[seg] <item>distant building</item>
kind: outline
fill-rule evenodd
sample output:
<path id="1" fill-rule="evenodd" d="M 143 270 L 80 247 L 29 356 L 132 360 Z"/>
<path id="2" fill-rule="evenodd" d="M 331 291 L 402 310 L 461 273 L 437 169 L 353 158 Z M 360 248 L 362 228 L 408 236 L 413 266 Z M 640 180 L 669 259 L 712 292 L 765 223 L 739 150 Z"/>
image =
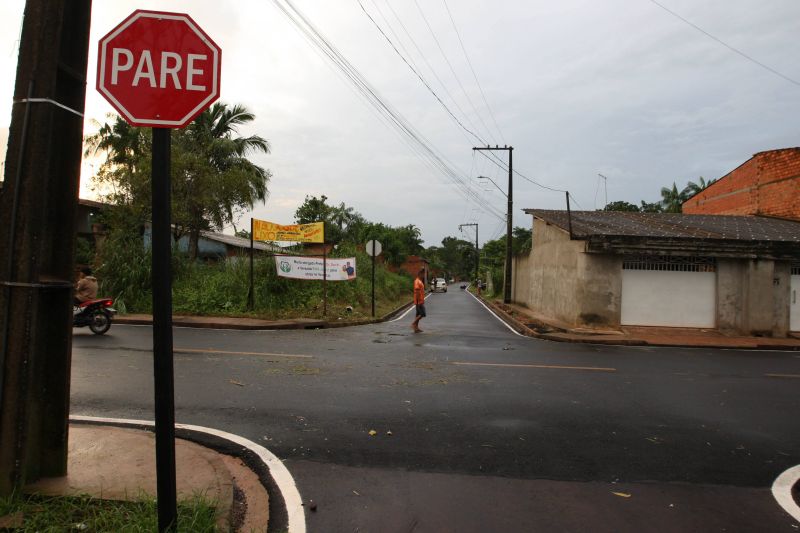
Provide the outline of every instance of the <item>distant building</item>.
<path id="1" fill-rule="evenodd" d="M 208 231 L 201 231 L 198 243 L 198 259 L 217 260 L 249 254 L 250 246 L 250 239 L 226 234 Z M 282 247 L 269 243 L 264 243 L 255 241 L 252 248 L 257 252 L 285 253 Z M 185 253 L 189 248 L 189 235 L 183 235 L 178 241 L 177 246 L 178 250 Z M 151 244 L 151 231 L 150 224 L 146 224 L 143 237 L 145 246 L 149 248 Z"/>
<path id="2" fill-rule="evenodd" d="M 529 255 L 515 258 L 512 271 L 512 300 L 572 326 L 606 327 L 635 326 L 657 326 L 713 328 L 740 334 L 785 337 L 791 331 L 800 330 L 800 222 L 759 216 L 693 215 L 680 214 L 583 211 L 572 212 L 526 209 L 533 217 L 533 246 Z"/>
<path id="3" fill-rule="evenodd" d="M 95 251 L 100 251 L 108 229 L 102 224 L 98 222 L 101 213 L 113 205 L 79 198 L 76 219 L 76 231 L 77 237 L 87 240 Z M 201 231 L 198 243 L 198 257 L 204 259 L 220 259 L 249 253 L 250 243 L 249 239 L 226 234 L 209 231 Z M 283 253 L 284 249 L 271 243 L 254 242 L 254 250 L 261 252 Z M 150 224 L 146 224 L 140 231 L 146 247 L 149 247 L 151 242 Z M 188 252 L 188 236 L 184 235 L 178 240 L 178 249 L 183 252 Z"/>
<path id="4" fill-rule="evenodd" d="M 429 261 L 419 256 L 413 255 L 409 255 L 399 267 L 395 267 L 391 265 L 388 266 L 389 270 L 396 272 L 404 272 L 408 274 L 412 277 L 416 277 L 418 273 L 421 269 L 425 269 L 426 273 L 426 284 L 427 282 L 427 277 L 430 276 L 430 272 Z"/>
<path id="5" fill-rule="evenodd" d="M 796 147 L 760 152 L 726 175 L 720 178 L 704 190 L 687 200 L 683 205 L 683 213 L 692 214 L 762 215 L 796 220 L 800 220 L 800 148 Z"/>

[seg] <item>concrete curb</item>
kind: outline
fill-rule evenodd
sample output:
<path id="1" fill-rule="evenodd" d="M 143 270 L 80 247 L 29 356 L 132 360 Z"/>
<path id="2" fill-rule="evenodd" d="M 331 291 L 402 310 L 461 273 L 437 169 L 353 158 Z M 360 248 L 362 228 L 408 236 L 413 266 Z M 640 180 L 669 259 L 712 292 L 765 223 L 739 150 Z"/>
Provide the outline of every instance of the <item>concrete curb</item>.
<path id="1" fill-rule="evenodd" d="M 373 324 L 388 321 L 410 307 L 414 302 L 408 302 L 380 317 L 337 321 L 304 318 L 287 320 L 278 320 L 272 321 L 242 317 L 221 317 L 187 316 L 178 315 L 173 317 L 173 326 L 203 329 L 259 330 L 326 329 Z M 152 325 L 152 315 L 119 315 L 113 319 L 117 324 L 130 325 Z"/>
<path id="2" fill-rule="evenodd" d="M 716 344 L 712 343 L 706 344 L 685 344 L 653 342 L 637 338 L 623 338 L 604 335 L 593 336 L 567 333 L 563 330 L 549 333 L 540 333 L 517 319 L 495 303 L 480 296 L 472 294 L 488 307 L 500 318 L 516 331 L 523 335 L 534 338 L 558 342 L 603 345 L 638 346 L 722 349 L 755 350 L 800 351 L 800 346 L 793 344 L 762 344 L 746 345 Z"/>
<path id="3" fill-rule="evenodd" d="M 263 447 L 240 436 L 201 426 L 175 423 L 175 437 L 199 444 L 222 454 L 237 457 L 256 474 L 269 495 L 269 519 L 266 532 L 279 531 L 293 533 L 305 533 L 306 529 L 305 514 L 302 499 L 292 477 L 280 459 Z M 153 421 L 94 417 L 90 416 L 70 415 L 69 419 L 71 423 L 140 429 L 151 432 L 155 430 Z"/>

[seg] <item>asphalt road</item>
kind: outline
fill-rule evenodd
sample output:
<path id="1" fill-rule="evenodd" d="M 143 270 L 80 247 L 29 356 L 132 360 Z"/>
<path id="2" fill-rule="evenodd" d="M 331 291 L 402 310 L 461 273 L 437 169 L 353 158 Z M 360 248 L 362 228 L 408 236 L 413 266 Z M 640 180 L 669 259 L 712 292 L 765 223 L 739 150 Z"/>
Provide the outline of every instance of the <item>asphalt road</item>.
<path id="1" fill-rule="evenodd" d="M 319 510 L 307 513 L 309 532 L 676 531 L 797 531 L 798 524 L 777 505 L 768 488 L 780 473 L 800 462 L 800 355 L 796 353 L 576 345 L 541 341 L 515 335 L 468 294 L 452 286 L 450 292 L 429 297 L 421 335 L 410 332 L 410 317 L 378 325 L 323 330 L 255 332 L 175 329 L 176 421 L 222 429 L 259 442 L 284 460 L 305 500 L 315 499 Z M 151 328 L 114 325 L 106 337 L 75 329 L 72 380 L 72 414 L 153 419 Z"/>

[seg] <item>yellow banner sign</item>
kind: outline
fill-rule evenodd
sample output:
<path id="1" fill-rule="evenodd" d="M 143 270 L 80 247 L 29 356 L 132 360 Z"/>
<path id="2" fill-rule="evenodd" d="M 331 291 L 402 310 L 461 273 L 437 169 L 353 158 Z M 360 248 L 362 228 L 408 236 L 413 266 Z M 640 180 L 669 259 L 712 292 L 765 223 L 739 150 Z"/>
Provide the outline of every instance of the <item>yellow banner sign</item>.
<path id="1" fill-rule="evenodd" d="M 306 224 L 290 225 L 284 225 L 276 224 L 271 222 L 253 219 L 253 239 L 259 241 L 276 241 L 299 242 L 320 243 L 324 243 L 324 222 L 318 222 Z"/>

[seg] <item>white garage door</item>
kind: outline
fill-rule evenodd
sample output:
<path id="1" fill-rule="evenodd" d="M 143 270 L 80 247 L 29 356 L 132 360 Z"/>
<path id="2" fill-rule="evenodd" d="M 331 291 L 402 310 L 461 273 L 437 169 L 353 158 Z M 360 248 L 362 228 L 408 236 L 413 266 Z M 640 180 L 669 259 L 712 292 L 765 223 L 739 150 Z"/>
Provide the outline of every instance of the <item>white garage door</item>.
<path id="1" fill-rule="evenodd" d="M 713 258 L 647 256 L 643 257 L 628 257 L 623 261 L 621 311 L 621 324 L 627 325 L 712 328 L 716 326 L 716 265 Z"/>
<path id="2" fill-rule="evenodd" d="M 791 283 L 790 288 L 791 292 L 790 297 L 790 331 L 800 332 L 800 265 L 792 266 L 791 277 Z"/>

